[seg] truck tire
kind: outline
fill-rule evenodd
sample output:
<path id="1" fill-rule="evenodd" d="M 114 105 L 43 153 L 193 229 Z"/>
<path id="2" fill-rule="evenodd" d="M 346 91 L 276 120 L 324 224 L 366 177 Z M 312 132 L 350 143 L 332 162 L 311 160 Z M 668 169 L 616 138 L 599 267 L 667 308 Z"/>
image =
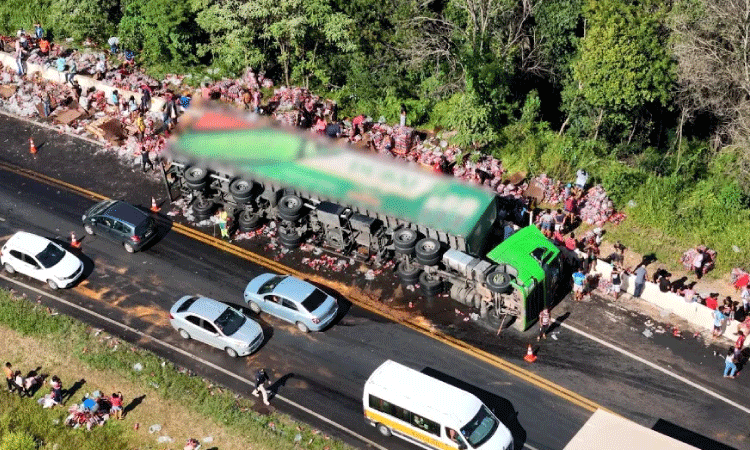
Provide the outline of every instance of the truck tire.
<path id="1" fill-rule="evenodd" d="M 302 238 L 299 233 L 295 230 L 290 232 L 286 232 L 282 227 L 278 230 L 279 241 L 282 247 L 289 249 L 294 249 L 300 246 L 302 242 Z"/>
<path id="2" fill-rule="evenodd" d="M 295 221 L 300 218 L 303 206 L 303 201 L 299 196 L 293 195 L 285 195 L 280 200 L 278 204 L 278 210 L 279 216 L 282 220 Z"/>
<path id="3" fill-rule="evenodd" d="M 437 275 L 431 274 L 427 272 L 422 272 L 419 277 L 419 283 L 422 291 L 425 296 L 435 296 L 443 292 L 444 286 L 442 279 Z"/>
<path id="4" fill-rule="evenodd" d="M 511 278 L 509 274 L 505 272 L 503 266 L 495 267 L 490 273 L 488 273 L 485 279 L 487 287 L 491 292 L 502 294 L 509 292 L 511 288 L 510 284 Z"/>
<path id="5" fill-rule="evenodd" d="M 238 204 L 244 204 L 251 198 L 253 185 L 251 181 L 249 181 L 239 178 L 232 180 L 229 186 L 229 193 Z"/>
<path id="6" fill-rule="evenodd" d="M 238 227 L 241 232 L 246 232 L 253 231 L 259 228 L 261 223 L 261 218 L 259 215 L 248 210 L 243 210 L 240 214 L 238 218 Z"/>
<path id="7" fill-rule="evenodd" d="M 195 200 L 192 206 L 193 210 L 195 216 L 197 221 L 201 221 L 206 219 L 210 217 L 212 213 L 214 206 L 214 201 L 200 197 Z"/>
<path id="8" fill-rule="evenodd" d="M 437 265 L 441 259 L 441 247 L 440 242 L 432 238 L 425 238 L 418 241 L 415 246 L 416 258 L 419 263 L 425 266 L 430 266 Z"/>
<path id="9" fill-rule="evenodd" d="M 403 228 L 393 232 L 393 242 L 396 253 L 408 255 L 412 255 L 416 246 L 418 235 L 416 231 L 408 228 Z"/>
<path id="10" fill-rule="evenodd" d="M 206 169 L 196 166 L 191 166 L 184 169 L 184 178 L 185 182 L 190 189 L 197 190 L 202 190 L 206 188 L 207 183 L 208 173 Z"/>
<path id="11" fill-rule="evenodd" d="M 408 285 L 418 283 L 421 270 L 417 265 L 409 263 L 403 261 L 398 263 L 396 270 L 398 276 L 402 283 Z"/>

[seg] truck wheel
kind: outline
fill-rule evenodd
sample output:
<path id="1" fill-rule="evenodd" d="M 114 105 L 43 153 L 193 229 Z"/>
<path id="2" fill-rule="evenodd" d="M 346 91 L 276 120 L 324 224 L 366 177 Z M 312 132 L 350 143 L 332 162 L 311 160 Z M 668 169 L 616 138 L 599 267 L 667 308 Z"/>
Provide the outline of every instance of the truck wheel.
<path id="1" fill-rule="evenodd" d="M 396 270 L 398 276 L 403 284 L 409 285 L 410 284 L 414 284 L 419 281 L 419 278 L 421 270 L 417 265 L 408 263 L 403 261 L 398 264 Z"/>
<path id="2" fill-rule="evenodd" d="M 444 288 L 443 281 L 438 275 L 430 274 L 426 272 L 422 272 L 419 277 L 419 283 L 421 287 L 422 291 L 425 296 L 434 296 L 439 294 L 443 292 Z"/>
<path id="3" fill-rule="evenodd" d="M 247 232 L 257 230 L 260 226 L 261 218 L 259 215 L 248 210 L 246 210 L 239 214 L 238 225 L 241 232 Z"/>
<path id="4" fill-rule="evenodd" d="M 502 269 L 500 267 L 496 267 L 487 275 L 485 279 L 488 289 L 493 292 L 503 294 L 509 292 L 510 288 L 511 288 L 510 283 L 511 279 L 509 275 Z"/>
<path id="5" fill-rule="evenodd" d="M 303 202 L 301 198 L 295 195 L 284 195 L 278 203 L 278 210 L 279 216 L 282 220 L 295 221 L 301 217 L 301 213 L 303 206 Z"/>
<path id="6" fill-rule="evenodd" d="M 198 221 L 205 220 L 211 216 L 214 205 L 213 201 L 206 199 L 200 196 L 193 204 L 192 208 L 195 216 Z"/>
<path id="7" fill-rule="evenodd" d="M 199 167 L 195 166 L 191 166 L 184 170 L 184 179 L 188 187 L 194 190 L 202 190 L 206 188 L 207 182 L 208 173 L 206 169 Z"/>
<path id="8" fill-rule="evenodd" d="M 237 203 L 244 203 L 251 198 L 253 183 L 249 181 L 239 178 L 237 178 L 230 183 L 229 188 L 229 192 Z"/>
<path id="9" fill-rule="evenodd" d="M 403 228 L 395 231 L 393 234 L 393 241 L 396 253 L 411 255 L 414 251 L 417 241 L 418 236 L 416 231 L 408 228 Z"/>
<path id="10" fill-rule="evenodd" d="M 440 242 L 432 238 L 425 238 L 417 241 L 415 249 L 417 261 L 424 266 L 430 266 L 437 265 L 441 258 L 441 247 Z"/>
<path id="11" fill-rule="evenodd" d="M 278 232 L 279 240 L 282 246 L 288 249 L 294 249 L 300 246 L 302 239 L 300 235 L 295 229 L 290 232 L 286 232 L 282 227 Z"/>

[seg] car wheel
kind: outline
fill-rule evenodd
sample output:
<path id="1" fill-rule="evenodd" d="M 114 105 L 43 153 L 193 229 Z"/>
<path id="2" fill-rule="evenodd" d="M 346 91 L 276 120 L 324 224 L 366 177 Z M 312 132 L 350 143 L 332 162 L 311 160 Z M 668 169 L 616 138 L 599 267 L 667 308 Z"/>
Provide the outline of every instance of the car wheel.
<path id="1" fill-rule="evenodd" d="M 128 253 L 133 253 L 135 252 L 135 248 L 132 245 L 132 244 L 126 242 L 123 245 L 125 249 Z"/>
<path id="2" fill-rule="evenodd" d="M 94 235 L 95 233 L 93 227 L 89 224 L 85 224 L 84 227 L 85 232 L 90 235 Z"/>
<path id="3" fill-rule="evenodd" d="M 47 280 L 47 283 L 50 288 L 50 289 L 55 290 L 59 289 L 57 284 L 54 280 L 50 279 L 51 280 Z"/>
<path id="4" fill-rule="evenodd" d="M 308 327 L 302 322 L 297 322 L 296 325 L 299 330 L 304 333 L 308 333 L 310 331 Z"/>
<path id="5" fill-rule="evenodd" d="M 239 357 L 238 356 L 237 352 L 233 349 L 229 347 L 228 346 L 225 350 L 228 355 L 233 358 Z"/>
<path id="6" fill-rule="evenodd" d="M 256 303 L 252 301 L 249 302 L 249 307 L 252 312 L 256 314 L 260 314 L 261 313 L 261 309 L 259 305 Z"/>
<path id="7" fill-rule="evenodd" d="M 8 272 L 9 274 L 13 274 L 16 272 L 14 268 L 8 263 L 5 263 L 4 267 L 7 273 Z"/>
<path id="8" fill-rule="evenodd" d="M 179 333 L 182 338 L 187 340 L 191 338 L 191 337 L 188 332 L 183 329 L 179 329 Z"/>
<path id="9" fill-rule="evenodd" d="M 377 429 L 380 434 L 385 437 L 390 437 L 392 433 L 391 432 L 390 428 L 384 425 L 379 423 L 377 426 Z"/>

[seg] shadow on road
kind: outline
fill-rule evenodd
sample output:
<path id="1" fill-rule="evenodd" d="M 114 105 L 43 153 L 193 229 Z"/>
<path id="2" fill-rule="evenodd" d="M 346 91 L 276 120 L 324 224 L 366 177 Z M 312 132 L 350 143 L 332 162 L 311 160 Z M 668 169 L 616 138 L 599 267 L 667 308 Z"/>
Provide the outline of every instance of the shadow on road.
<path id="1" fill-rule="evenodd" d="M 653 430 L 702 450 L 736 450 L 734 448 L 679 426 L 663 419 L 659 419 L 652 428 Z"/>
<path id="2" fill-rule="evenodd" d="M 512 434 L 514 442 L 514 448 L 518 450 L 522 449 L 526 440 L 527 434 L 524 428 L 522 427 L 517 418 L 518 413 L 510 401 L 493 393 L 487 391 L 471 384 L 453 377 L 430 367 L 427 367 L 421 372 L 427 375 L 468 392 L 474 395 L 482 401 L 497 417 L 508 429 Z"/>

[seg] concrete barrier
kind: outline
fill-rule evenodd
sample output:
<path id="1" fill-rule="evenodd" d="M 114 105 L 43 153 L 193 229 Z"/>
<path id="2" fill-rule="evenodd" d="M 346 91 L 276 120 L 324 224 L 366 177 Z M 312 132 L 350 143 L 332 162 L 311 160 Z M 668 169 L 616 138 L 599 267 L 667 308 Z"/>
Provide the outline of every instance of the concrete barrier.
<path id="1" fill-rule="evenodd" d="M 141 98 L 141 94 L 137 92 L 120 89 L 109 85 L 101 81 L 97 81 L 93 77 L 78 74 L 74 78 L 84 90 L 93 87 L 94 89 L 104 91 L 108 102 L 114 89 L 119 91 L 120 98 L 124 98 L 129 99 L 130 96 L 134 96 L 139 105 Z M 27 77 L 37 72 L 46 80 L 62 84 L 65 84 L 65 74 L 58 71 L 53 67 L 48 67 L 38 64 L 25 62 Z M 13 68 L 16 71 L 17 65 L 14 56 L 8 53 L 0 52 L 0 61 L 4 66 Z M 161 97 L 153 96 L 152 99 L 150 111 L 156 112 L 161 111 L 166 101 Z"/>
<path id="2" fill-rule="evenodd" d="M 713 310 L 699 303 L 687 303 L 682 296 L 669 292 L 665 293 L 660 291 L 657 284 L 647 281 L 640 298 L 661 308 L 669 311 L 702 329 L 713 330 Z M 739 322 L 727 319 L 724 323 L 722 333 L 724 337 L 734 342 L 737 338 L 736 332 Z M 622 290 L 633 295 L 636 276 L 622 273 Z M 612 265 L 604 261 L 598 260 L 595 271 L 604 278 L 609 279 L 612 271 Z M 745 344 L 750 345 L 750 338 Z"/>

